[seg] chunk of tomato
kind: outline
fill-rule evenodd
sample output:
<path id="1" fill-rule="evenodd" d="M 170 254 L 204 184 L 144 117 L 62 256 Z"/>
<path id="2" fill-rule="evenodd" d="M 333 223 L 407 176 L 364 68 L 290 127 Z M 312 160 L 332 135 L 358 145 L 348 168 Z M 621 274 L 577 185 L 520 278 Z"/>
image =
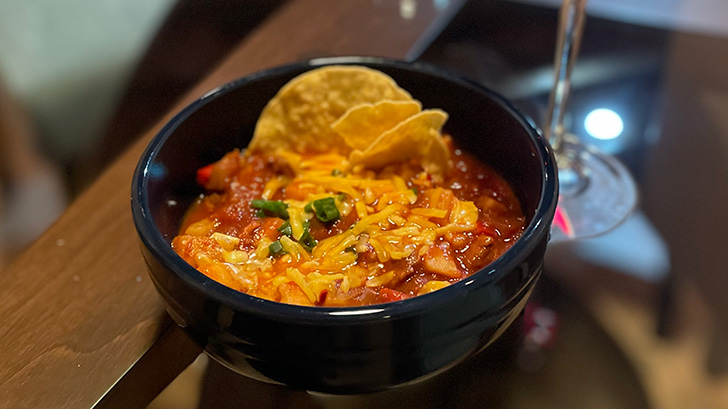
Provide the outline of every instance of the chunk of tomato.
<path id="1" fill-rule="evenodd" d="M 481 222 L 478 222 L 475 231 L 478 234 L 484 234 L 493 237 L 498 237 L 499 235 L 496 230 L 488 226 Z"/>
<path id="2" fill-rule="evenodd" d="M 209 181 L 212 174 L 213 168 L 213 163 L 203 167 L 197 170 L 196 181 L 199 185 L 204 187 Z"/>
<path id="3" fill-rule="evenodd" d="M 378 300 L 379 302 L 384 303 L 399 301 L 409 298 L 405 293 L 385 287 L 379 291 Z"/>
<path id="4" fill-rule="evenodd" d="M 265 217 L 262 222 L 261 230 L 260 233 L 272 241 L 277 240 L 281 235 L 278 230 L 284 222 L 283 220 L 278 218 L 272 217 Z"/>

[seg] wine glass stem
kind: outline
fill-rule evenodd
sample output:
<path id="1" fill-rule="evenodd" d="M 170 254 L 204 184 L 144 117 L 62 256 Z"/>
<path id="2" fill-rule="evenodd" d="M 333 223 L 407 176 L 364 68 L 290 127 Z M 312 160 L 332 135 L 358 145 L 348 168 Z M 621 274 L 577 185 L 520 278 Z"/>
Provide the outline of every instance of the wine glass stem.
<path id="1" fill-rule="evenodd" d="M 544 127 L 547 139 L 558 155 L 563 137 L 563 121 L 569 94 L 573 66 L 577 58 L 584 25 L 586 0 L 564 0 L 561 7 L 559 19 L 559 24 L 555 54 L 554 84 L 550 96 L 546 126 Z M 568 160 L 574 158 L 562 158 Z"/>

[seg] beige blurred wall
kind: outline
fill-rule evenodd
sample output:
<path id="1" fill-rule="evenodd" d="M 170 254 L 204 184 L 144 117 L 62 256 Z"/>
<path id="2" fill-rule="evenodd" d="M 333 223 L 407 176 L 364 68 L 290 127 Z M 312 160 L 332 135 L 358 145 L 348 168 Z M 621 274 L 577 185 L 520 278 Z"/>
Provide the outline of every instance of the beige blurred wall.
<path id="1" fill-rule="evenodd" d="M 65 162 L 72 160 L 100 134 L 103 125 L 111 114 L 129 76 L 161 23 L 173 5 L 172 0 L 0 0 L 0 75 L 13 96 L 23 104 L 36 125 L 39 139 L 45 152 L 56 161 Z"/>

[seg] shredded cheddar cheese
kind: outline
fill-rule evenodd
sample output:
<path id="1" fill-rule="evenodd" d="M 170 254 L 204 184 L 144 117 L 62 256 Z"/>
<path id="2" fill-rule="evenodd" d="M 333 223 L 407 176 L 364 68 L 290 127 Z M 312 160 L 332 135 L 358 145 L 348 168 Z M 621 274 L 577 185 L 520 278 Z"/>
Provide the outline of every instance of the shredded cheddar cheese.
<path id="1" fill-rule="evenodd" d="M 350 167 L 345 156 L 335 154 L 307 155 L 280 151 L 270 162 L 288 163 L 289 173 L 268 176 L 257 197 L 268 202 L 275 213 L 267 213 L 267 204 L 251 211 L 247 224 L 235 229 L 226 227 L 214 210 L 220 200 L 201 203 L 199 211 L 205 215 L 186 224 L 173 244 L 174 248 L 203 273 L 238 290 L 273 300 L 311 305 L 352 305 L 355 299 L 383 288 L 411 288 L 407 296 L 421 295 L 446 287 L 468 274 L 469 257 L 476 261 L 483 254 L 473 243 L 491 230 L 482 227 L 486 221 L 476 201 L 457 198 L 453 190 L 431 180 L 426 171 L 404 163 L 396 172 L 389 168 L 377 173 L 360 166 Z M 479 199 L 491 212 L 508 210 L 507 206 L 489 196 Z M 484 249 L 490 250 L 498 238 L 490 235 L 480 240 Z M 413 272 L 427 278 L 407 284 Z M 333 221 L 321 222 L 321 217 L 332 217 Z M 516 237 L 521 226 L 514 224 Z M 523 220 L 520 214 L 512 220 Z"/>

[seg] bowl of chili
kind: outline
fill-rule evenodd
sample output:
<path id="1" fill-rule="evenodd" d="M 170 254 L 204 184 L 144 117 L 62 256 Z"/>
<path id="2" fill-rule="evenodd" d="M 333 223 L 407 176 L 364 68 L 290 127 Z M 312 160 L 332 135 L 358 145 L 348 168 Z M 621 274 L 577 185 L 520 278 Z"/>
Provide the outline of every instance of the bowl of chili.
<path id="1" fill-rule="evenodd" d="M 336 394 L 375 392 L 430 377 L 479 352 L 499 337 L 521 312 L 541 272 L 549 231 L 557 202 L 557 175 L 552 152 L 535 125 L 509 102 L 492 90 L 434 67 L 376 58 L 351 57 L 313 60 L 259 72 L 224 85 L 206 94 L 173 117 L 150 142 L 135 170 L 132 185 L 132 213 L 150 275 L 171 316 L 210 356 L 240 373 L 264 381 L 283 384 L 296 389 Z M 486 178 L 478 163 L 484 163 L 507 182 L 522 212 L 522 228 L 498 257 L 476 265 L 473 273 L 417 296 L 420 287 L 382 288 L 358 304 L 326 304 L 318 293 L 308 301 L 289 303 L 239 291 L 197 270 L 173 246 L 191 206 L 199 198 L 210 178 L 208 166 L 236 149 L 244 148 L 251 139 L 258 117 L 270 99 L 291 79 L 312 69 L 332 65 L 356 65 L 376 69 L 388 75 L 426 106 L 445 109 L 450 116 L 443 130 L 453 141 L 453 152 L 465 152 L 457 186 L 467 188 L 470 179 Z M 246 206 L 262 220 L 279 218 L 274 227 L 280 240 L 268 244 L 267 253 L 273 258 L 287 246 L 282 202 L 250 196 Z M 307 204 L 313 223 L 329 224 L 341 222 L 335 199 L 327 197 Z M 480 235 L 494 234 L 480 225 Z M 430 257 L 423 251 L 423 264 Z"/>

